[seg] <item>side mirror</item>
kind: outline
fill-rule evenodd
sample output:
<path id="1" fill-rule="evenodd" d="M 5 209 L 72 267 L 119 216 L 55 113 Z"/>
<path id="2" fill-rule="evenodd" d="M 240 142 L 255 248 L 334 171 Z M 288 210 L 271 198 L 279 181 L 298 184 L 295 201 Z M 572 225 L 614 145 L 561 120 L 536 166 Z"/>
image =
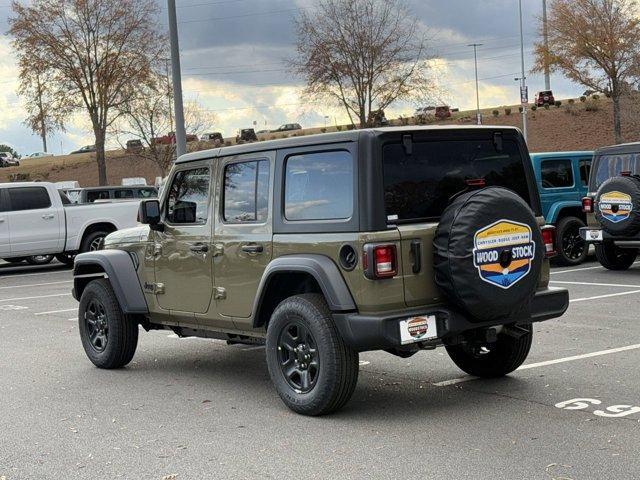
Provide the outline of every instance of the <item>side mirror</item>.
<path id="1" fill-rule="evenodd" d="M 160 210 L 160 202 L 156 199 L 149 199 L 141 201 L 140 204 L 138 214 L 138 220 L 140 223 L 150 225 L 151 230 L 162 230 Z"/>

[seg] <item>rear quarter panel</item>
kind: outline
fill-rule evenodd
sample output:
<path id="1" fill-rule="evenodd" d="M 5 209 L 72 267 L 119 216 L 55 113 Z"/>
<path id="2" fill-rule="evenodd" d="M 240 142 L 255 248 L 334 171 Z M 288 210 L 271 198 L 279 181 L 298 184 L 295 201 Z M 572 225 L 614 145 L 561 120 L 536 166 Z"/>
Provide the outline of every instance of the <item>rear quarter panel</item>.
<path id="1" fill-rule="evenodd" d="M 78 250 L 84 233 L 89 226 L 101 223 L 109 223 L 114 225 L 117 230 L 132 227 L 137 225 L 137 215 L 139 202 L 133 201 L 131 202 L 103 203 L 84 204 L 73 205 L 65 207 L 66 225 L 67 232 L 66 239 L 67 250 L 72 251 Z"/>

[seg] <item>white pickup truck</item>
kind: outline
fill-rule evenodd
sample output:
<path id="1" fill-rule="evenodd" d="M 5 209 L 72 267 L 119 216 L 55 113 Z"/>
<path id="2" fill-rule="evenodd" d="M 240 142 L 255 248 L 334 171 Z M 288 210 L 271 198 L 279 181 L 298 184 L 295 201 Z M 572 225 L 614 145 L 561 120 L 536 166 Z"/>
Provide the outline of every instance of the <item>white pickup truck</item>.
<path id="1" fill-rule="evenodd" d="M 136 225 L 139 202 L 94 203 L 87 205 L 71 205 L 65 195 L 60 192 L 54 184 L 42 182 L 27 182 L 23 183 L 0 183 L 0 258 L 10 260 L 36 255 L 55 255 L 58 260 L 68 264 L 72 263 L 76 253 L 99 249 L 105 236 L 114 231 Z"/>

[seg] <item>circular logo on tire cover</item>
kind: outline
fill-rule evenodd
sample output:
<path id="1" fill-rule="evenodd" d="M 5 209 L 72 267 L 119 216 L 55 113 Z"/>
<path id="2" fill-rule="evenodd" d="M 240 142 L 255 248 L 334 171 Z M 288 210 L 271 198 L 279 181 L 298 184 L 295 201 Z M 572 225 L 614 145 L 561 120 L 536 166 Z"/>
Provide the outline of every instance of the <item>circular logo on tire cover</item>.
<path id="1" fill-rule="evenodd" d="M 502 219 L 479 230 L 475 233 L 473 255 L 474 266 L 478 269 L 479 276 L 484 281 L 501 288 L 508 289 L 528 274 L 531 268 L 531 264 L 535 256 L 535 243 L 532 239 L 532 231 L 528 225 L 513 221 Z"/>
<path id="2" fill-rule="evenodd" d="M 598 207 L 603 218 L 612 223 L 618 223 L 628 219 L 633 209 L 632 204 L 631 196 L 627 194 L 617 191 L 611 191 L 601 195 L 598 203 Z"/>

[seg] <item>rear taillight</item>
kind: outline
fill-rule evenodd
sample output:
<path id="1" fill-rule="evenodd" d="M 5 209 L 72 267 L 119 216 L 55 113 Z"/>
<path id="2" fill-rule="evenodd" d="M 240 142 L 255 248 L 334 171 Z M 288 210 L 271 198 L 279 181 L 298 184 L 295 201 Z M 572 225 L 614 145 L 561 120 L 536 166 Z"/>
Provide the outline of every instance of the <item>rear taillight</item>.
<path id="1" fill-rule="evenodd" d="M 556 235 L 556 230 L 555 226 L 551 225 L 546 225 L 541 228 L 542 239 L 545 249 L 545 256 L 548 258 L 553 257 L 557 254 L 555 245 Z"/>
<path id="2" fill-rule="evenodd" d="M 397 255 L 396 246 L 392 244 L 386 244 L 382 245 L 366 245 L 363 254 L 363 265 L 365 276 L 371 279 L 379 279 L 390 278 L 396 276 L 398 272 L 397 263 Z"/>
<path id="3" fill-rule="evenodd" d="M 593 213 L 593 198 L 589 196 L 587 196 L 582 198 L 582 209 L 584 213 Z"/>

